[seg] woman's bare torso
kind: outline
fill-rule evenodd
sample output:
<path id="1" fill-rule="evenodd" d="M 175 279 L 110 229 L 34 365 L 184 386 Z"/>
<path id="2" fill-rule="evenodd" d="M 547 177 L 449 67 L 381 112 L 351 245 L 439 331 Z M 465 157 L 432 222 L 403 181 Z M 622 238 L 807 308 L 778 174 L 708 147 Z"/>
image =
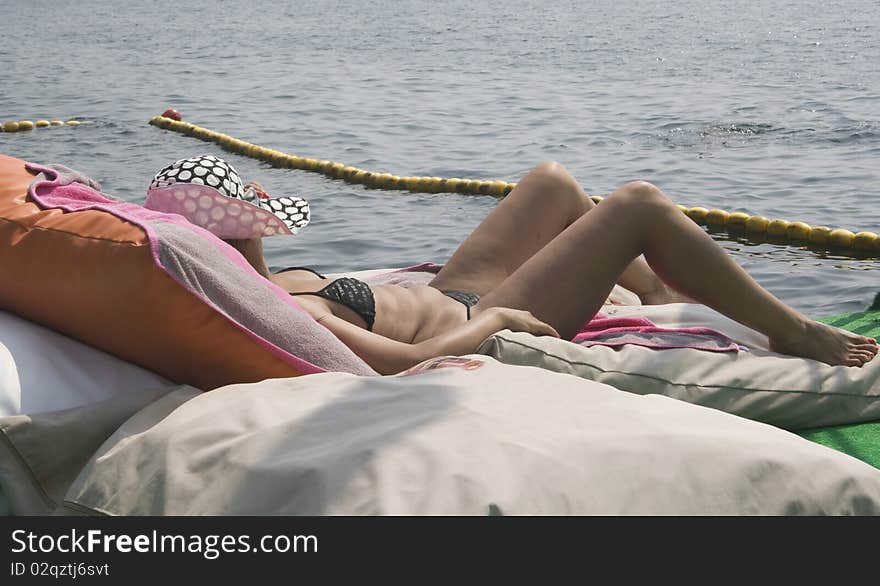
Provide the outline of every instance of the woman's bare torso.
<path id="1" fill-rule="evenodd" d="M 467 320 L 467 308 L 461 303 L 445 295 L 436 288 L 425 285 L 417 285 L 406 287 L 391 284 L 371 285 L 375 303 L 375 319 L 372 331 L 387 338 L 408 343 L 417 343 L 438 335 L 462 324 Z M 364 319 L 353 310 L 345 305 L 322 297 L 310 295 L 296 295 L 296 301 L 318 321 L 324 316 L 331 314 L 360 327 L 367 328 Z M 323 279 L 305 270 L 292 270 L 270 276 L 273 282 L 290 293 L 316 292 L 331 283 L 335 279 Z"/>

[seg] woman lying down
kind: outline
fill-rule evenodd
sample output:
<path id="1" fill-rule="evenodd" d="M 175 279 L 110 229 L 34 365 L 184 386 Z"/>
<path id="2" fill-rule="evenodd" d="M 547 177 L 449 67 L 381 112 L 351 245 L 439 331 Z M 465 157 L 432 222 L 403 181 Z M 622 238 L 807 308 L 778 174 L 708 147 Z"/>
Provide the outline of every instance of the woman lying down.
<path id="1" fill-rule="evenodd" d="M 540 163 L 502 200 L 461 244 L 430 284 L 406 287 L 390 284 L 370 286 L 352 277 L 329 279 L 309 268 L 297 267 L 270 274 L 263 255 L 262 236 L 294 233 L 310 221 L 307 201 L 292 197 L 269 198 L 257 183 L 244 184 L 230 164 L 210 154 L 177 161 L 158 172 L 149 188 L 145 207 L 181 214 L 237 248 L 258 273 L 295 296 L 300 305 L 380 374 L 395 374 L 433 356 L 472 354 L 485 338 L 503 329 L 571 339 L 599 311 L 615 284 L 635 292 L 645 305 L 695 300 L 768 337 L 772 351 L 838 365 L 860 367 L 878 355 L 876 340 L 845 332 L 807 318 L 766 291 L 655 186 L 641 181 L 624 184 L 597 207 L 563 166 L 550 162 Z M 169 187 L 177 183 L 199 184 L 200 200 L 209 195 L 211 208 L 190 209 L 175 200 Z"/>

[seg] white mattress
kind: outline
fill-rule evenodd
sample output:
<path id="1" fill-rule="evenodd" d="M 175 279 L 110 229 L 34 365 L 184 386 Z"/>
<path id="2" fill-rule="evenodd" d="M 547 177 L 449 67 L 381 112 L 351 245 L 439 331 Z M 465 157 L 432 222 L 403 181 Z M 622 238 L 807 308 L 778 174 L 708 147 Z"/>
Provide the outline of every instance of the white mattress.
<path id="1" fill-rule="evenodd" d="M 98 350 L 68 337 L 4 311 L 0 311 L 0 417 L 21 414 L 31 414 L 73 408 L 148 388 L 172 386 L 167 380 L 152 372 Z"/>

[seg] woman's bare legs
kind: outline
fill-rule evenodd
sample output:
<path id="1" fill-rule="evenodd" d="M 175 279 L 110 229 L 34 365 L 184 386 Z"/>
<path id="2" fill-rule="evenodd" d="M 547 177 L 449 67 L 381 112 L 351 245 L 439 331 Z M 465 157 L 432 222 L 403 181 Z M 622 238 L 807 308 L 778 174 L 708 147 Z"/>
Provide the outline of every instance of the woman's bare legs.
<path id="1" fill-rule="evenodd" d="M 527 260 L 574 222 L 596 206 L 573 177 L 559 163 L 545 162 L 538 165 L 519 182 L 514 190 L 492 211 L 457 249 L 431 285 L 442 290 L 465 290 L 485 295 L 497 286 Z M 663 303 L 689 300 L 669 290 L 642 258 L 635 258 L 621 275 L 620 284 L 638 295 L 645 303 Z"/>
<path id="2" fill-rule="evenodd" d="M 653 271 L 676 290 L 767 336 L 774 351 L 819 360 L 827 363 L 860 366 L 877 354 L 877 343 L 868 338 L 843 332 L 808 319 L 776 298 L 758 284 L 699 227 L 677 209 L 658 188 L 646 182 L 633 182 L 618 190 L 588 214 L 584 214 L 529 258 L 506 279 L 482 298 L 472 311 L 498 306 L 527 310 L 552 326 L 565 338 L 570 338 L 598 311 L 615 283 L 638 256 L 643 254 Z"/>

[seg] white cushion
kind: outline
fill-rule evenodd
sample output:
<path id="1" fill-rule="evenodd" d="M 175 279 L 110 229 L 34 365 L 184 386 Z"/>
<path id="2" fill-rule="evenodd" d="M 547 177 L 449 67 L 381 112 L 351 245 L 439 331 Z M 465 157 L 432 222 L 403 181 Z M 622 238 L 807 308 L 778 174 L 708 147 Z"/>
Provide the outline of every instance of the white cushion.
<path id="1" fill-rule="evenodd" d="M 880 514 L 880 471 L 860 461 L 777 428 L 659 396 L 640 396 L 543 369 L 503 365 L 488 357 L 472 355 L 463 359 L 433 359 L 405 375 L 374 377 L 329 373 L 224 387 L 194 396 L 185 390 L 172 392 L 134 415 L 103 444 L 65 494 L 68 508 L 116 515 L 338 515 L 635 514 L 709 515 L 724 514 Z"/>
<path id="2" fill-rule="evenodd" d="M 4 311 L 0 311 L 0 416 L 37 413 L 71 408 L 107 399 L 120 394 L 134 393 L 140 390 L 171 386 L 168 381 L 156 374 L 124 361 L 65 336 Z"/>
<path id="3" fill-rule="evenodd" d="M 606 307 L 603 311 L 613 317 L 645 317 L 663 327 L 709 327 L 721 332 L 750 349 L 736 353 L 721 353 L 690 349 L 654 349 L 633 345 L 616 348 L 601 346 L 586 347 L 567 341 L 505 330 L 489 337 L 477 351 L 509 364 L 537 366 L 603 383 L 637 394 L 659 394 L 724 411 L 792 430 L 880 419 L 880 360 L 874 360 L 860 368 L 828 365 L 817 361 L 783 355 L 767 350 L 767 337 L 703 306 L 692 304 L 671 304 L 666 306 Z"/>

